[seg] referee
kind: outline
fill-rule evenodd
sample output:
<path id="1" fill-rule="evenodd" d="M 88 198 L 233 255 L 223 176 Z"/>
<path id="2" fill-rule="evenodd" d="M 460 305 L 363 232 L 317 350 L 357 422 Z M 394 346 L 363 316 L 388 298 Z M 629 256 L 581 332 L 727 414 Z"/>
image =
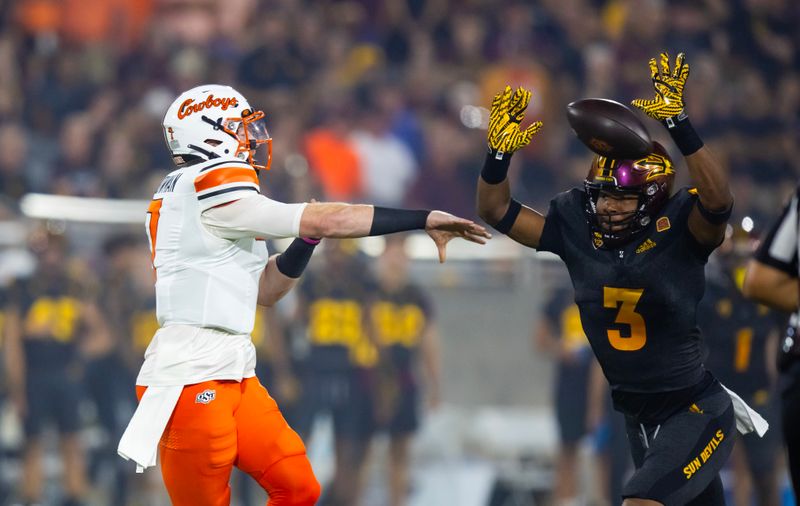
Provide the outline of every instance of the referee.
<path id="1" fill-rule="evenodd" d="M 800 292 L 798 264 L 798 244 L 800 240 L 798 209 L 800 205 L 800 185 L 793 196 L 783 210 L 779 219 L 774 223 L 747 267 L 744 290 L 746 296 L 776 309 L 792 314 L 789 325 L 778 352 L 779 385 L 782 401 L 781 410 L 783 434 L 787 449 L 790 470 L 795 496 L 800 498 L 800 432 L 796 429 L 800 424 L 800 337 L 797 332 L 800 327 Z"/>

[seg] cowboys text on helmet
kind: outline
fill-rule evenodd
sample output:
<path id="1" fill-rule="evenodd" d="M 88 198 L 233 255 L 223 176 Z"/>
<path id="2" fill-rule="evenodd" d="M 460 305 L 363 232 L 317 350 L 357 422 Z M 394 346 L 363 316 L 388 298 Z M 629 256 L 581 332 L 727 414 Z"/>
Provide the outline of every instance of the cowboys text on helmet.
<path id="1" fill-rule="evenodd" d="M 199 86 L 188 90 L 175 99 L 166 112 L 163 123 L 165 139 L 169 150 L 178 164 L 190 163 L 195 160 L 203 161 L 216 158 L 229 157 L 245 160 L 257 169 L 268 169 L 271 161 L 271 140 L 266 127 L 263 112 L 252 108 L 244 96 L 230 86 L 209 84 Z"/>
<path id="2" fill-rule="evenodd" d="M 191 98 L 185 100 L 181 105 L 178 111 L 177 115 L 180 120 L 194 113 L 214 107 L 218 107 L 224 111 L 231 107 L 238 107 L 238 100 L 234 97 L 228 97 L 216 98 L 213 94 L 209 94 L 204 102 L 195 103 L 195 99 Z"/>

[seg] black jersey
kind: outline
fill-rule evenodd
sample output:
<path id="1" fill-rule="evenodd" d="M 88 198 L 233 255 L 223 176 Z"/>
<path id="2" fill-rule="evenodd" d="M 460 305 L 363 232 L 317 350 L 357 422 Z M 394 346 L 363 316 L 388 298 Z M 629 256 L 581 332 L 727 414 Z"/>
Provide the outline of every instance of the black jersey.
<path id="1" fill-rule="evenodd" d="M 376 293 L 371 306 L 371 319 L 376 335 L 377 342 L 388 349 L 394 366 L 405 371 L 410 370 L 415 356 L 419 348 L 422 336 L 432 317 L 431 305 L 428 298 L 421 288 L 414 285 L 408 285 L 393 293 L 380 288 Z"/>
<path id="2" fill-rule="evenodd" d="M 540 250 L 553 252 L 564 260 L 572 280 L 584 330 L 608 380 L 614 390 L 645 393 L 675 391 L 697 385 L 704 377 L 701 336 L 696 319 L 697 306 L 704 293 L 704 266 L 712 249 L 699 245 L 688 230 L 688 216 L 697 198 L 693 191 L 684 188 L 671 197 L 657 217 L 625 246 L 611 250 L 595 248 L 584 212 L 586 192 L 576 189 L 557 195 L 551 202 L 540 242 Z"/>
<path id="3" fill-rule="evenodd" d="M 770 380 L 767 369 L 766 348 L 768 336 L 773 332 L 778 331 L 780 322 L 777 314 L 766 307 L 744 298 L 731 274 L 719 268 L 709 269 L 705 295 L 699 306 L 699 325 L 702 330 L 708 350 L 707 366 L 721 382 L 741 395 L 749 397 L 759 391 L 770 389 Z"/>
<path id="4" fill-rule="evenodd" d="M 371 367 L 377 360 L 377 352 L 366 331 L 368 298 L 373 286 L 373 281 L 364 268 L 358 269 L 348 265 L 347 274 L 338 273 L 334 276 L 324 271 L 308 273 L 299 289 L 305 304 L 304 310 L 307 323 L 306 334 L 310 347 L 307 364 L 312 370 L 320 372 L 346 372 L 355 367 Z"/>
<path id="5" fill-rule="evenodd" d="M 77 284 L 65 276 L 37 274 L 28 279 L 16 281 L 8 291 L 8 303 L 19 311 L 21 319 L 22 340 L 27 369 L 36 371 L 59 370 L 77 358 L 77 339 L 81 331 L 82 307 L 81 294 Z"/>

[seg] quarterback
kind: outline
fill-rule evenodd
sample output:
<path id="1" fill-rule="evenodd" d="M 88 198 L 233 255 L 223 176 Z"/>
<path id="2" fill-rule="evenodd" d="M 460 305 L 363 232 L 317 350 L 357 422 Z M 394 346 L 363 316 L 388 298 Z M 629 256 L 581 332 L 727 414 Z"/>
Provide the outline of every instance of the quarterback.
<path id="1" fill-rule="evenodd" d="M 228 86 L 202 85 L 182 93 L 167 110 L 163 125 L 166 143 L 178 168 L 166 176 L 157 189 L 145 216 L 156 279 L 157 316 L 160 326 L 145 353 L 145 359 L 136 382 L 140 403 L 119 444 L 120 455 L 135 462 L 139 470 L 155 465 L 159 453 L 163 478 L 173 505 L 179 506 L 219 506 L 230 504 L 229 478 L 234 465 L 247 473 L 269 493 L 269 505 L 314 505 L 320 492 L 300 437 L 288 426 L 276 404 L 254 375 L 256 353 L 250 338 L 257 304 L 272 305 L 295 285 L 321 237 L 361 237 L 424 228 L 438 248 L 440 261 L 444 261 L 446 243 L 457 236 L 481 244 L 490 236 L 481 226 L 440 211 L 417 211 L 336 203 L 284 204 L 260 195 L 257 170 L 270 168 L 271 146 L 262 111 L 254 110 L 242 95 Z M 265 239 L 297 237 L 283 254 L 268 256 Z"/>
<path id="2" fill-rule="evenodd" d="M 683 110 L 683 90 L 690 70 L 680 53 L 671 69 L 667 54 L 661 54 L 660 70 L 655 58 L 649 62 L 656 97 L 632 102 L 649 116 L 664 123 L 684 157 L 696 189 L 683 188 L 672 194 L 675 166 L 663 147 L 655 142 L 651 154 L 639 160 L 615 160 L 595 156 L 582 189 L 573 189 L 555 196 L 545 216 L 512 199 L 507 174 L 511 153 L 527 144 L 542 125 L 537 121 L 522 131 L 519 126 L 532 94 L 527 90 L 506 88 L 492 102 L 488 135 L 489 153 L 477 184 L 479 215 L 495 228 L 523 245 L 557 254 L 566 264 L 572 281 L 584 331 L 612 389 L 615 409 L 625 414 L 631 450 L 636 470 L 623 489 L 624 506 L 680 505 L 686 504 L 725 505 L 719 472 L 732 449 L 735 423 L 746 431 L 760 422 L 734 394 L 730 393 L 703 367 L 702 338 L 697 328 L 696 309 L 704 291 L 704 267 L 711 252 L 721 243 L 733 202 L 726 172 L 695 132 Z"/>

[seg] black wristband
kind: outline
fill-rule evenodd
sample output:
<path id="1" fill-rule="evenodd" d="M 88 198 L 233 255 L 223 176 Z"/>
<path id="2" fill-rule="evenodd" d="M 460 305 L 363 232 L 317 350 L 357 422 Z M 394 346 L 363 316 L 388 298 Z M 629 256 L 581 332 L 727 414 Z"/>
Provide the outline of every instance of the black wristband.
<path id="1" fill-rule="evenodd" d="M 481 177 L 487 184 L 498 184 L 506 179 L 512 153 L 503 153 L 490 149 L 486 157 L 481 173 Z"/>
<path id="2" fill-rule="evenodd" d="M 674 117 L 668 118 L 663 122 L 676 145 L 684 156 L 688 156 L 694 153 L 705 145 L 694 129 L 685 113 L 681 112 L 680 114 Z"/>
<path id="3" fill-rule="evenodd" d="M 509 206 L 504 216 L 498 223 L 492 226 L 500 233 L 507 234 L 513 226 L 521 210 L 522 206 L 519 202 L 512 198 L 509 203 Z"/>
<path id="4" fill-rule="evenodd" d="M 375 236 L 420 229 L 426 229 L 427 218 L 431 211 L 427 210 L 412 210 L 389 208 L 375 206 L 372 224 L 369 232 L 369 236 Z"/>
<path id="5" fill-rule="evenodd" d="M 299 278 L 307 266 L 309 261 L 316 246 L 317 245 L 302 238 L 296 238 L 286 249 L 283 253 L 277 256 L 276 261 L 276 265 L 279 271 L 287 277 L 295 279 Z"/>
<path id="6" fill-rule="evenodd" d="M 709 210 L 703 206 L 702 202 L 698 197 L 697 204 L 698 210 L 705 220 L 714 225 L 719 225 L 728 221 L 732 213 L 733 205 L 729 206 L 727 209 L 720 211 L 713 211 Z"/>

